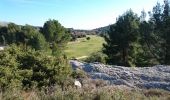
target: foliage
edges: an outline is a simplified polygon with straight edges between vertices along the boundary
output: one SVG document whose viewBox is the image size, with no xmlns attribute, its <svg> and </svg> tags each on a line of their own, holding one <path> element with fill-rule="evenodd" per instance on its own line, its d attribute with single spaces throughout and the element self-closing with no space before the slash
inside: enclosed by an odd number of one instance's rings
<svg viewBox="0 0 170 100">
<path fill-rule="evenodd" d="M 169 65 L 170 63 L 170 34 L 170 28 L 169 30 L 170 22 L 170 13 L 169 0 L 165 0 L 163 6 L 159 3 L 156 4 L 153 8 L 152 12 L 149 12 L 150 19 L 147 21 L 145 20 L 146 16 L 144 9 L 141 13 L 141 14 L 140 18 L 130 10 L 131 11 L 128 11 L 117 19 L 116 23 L 110 26 L 110 30 L 107 32 L 109 33 L 104 36 L 107 44 L 104 44 L 104 47 L 103 52 L 108 56 L 107 63 L 112 64 L 127 66 L 150 66 L 158 64 L 164 64 Z"/>
<path fill-rule="evenodd" d="M 104 47 L 103 52 L 108 56 L 108 60 L 107 62 L 112 64 L 128 66 L 136 66 L 136 60 L 138 53 L 139 48 L 140 50 L 140 44 L 138 43 L 139 39 L 140 39 L 138 30 L 139 28 L 139 19 L 137 15 L 132 12 L 134 11 L 130 10 L 118 18 L 117 23 L 111 26 L 110 25 L 110 29 L 108 35 L 105 36 L 105 40 L 107 43 L 103 45 Z"/>
<path fill-rule="evenodd" d="M 63 56 L 58 57 L 50 56 L 41 51 L 35 51 L 28 47 L 27 50 L 25 50 L 20 47 L 18 47 L 14 45 L 10 46 L 12 47 L 9 47 L 3 51 L 0 52 L 0 77 L 1 75 L 0 82 L 0 87 L 2 88 L 6 88 L 10 86 L 18 87 L 19 86 L 28 87 L 32 87 L 37 86 L 40 88 L 46 86 L 50 86 L 56 84 L 62 84 L 66 78 L 70 75 L 71 71 L 70 67 L 68 64 L 67 59 Z"/>
<path fill-rule="evenodd" d="M 153 10 L 154 11 L 150 12 L 150 18 L 149 22 L 148 22 L 151 27 L 153 28 L 150 29 L 152 29 L 148 34 L 147 38 L 147 42 L 149 49 L 149 50 L 152 54 L 157 60 L 160 64 L 170 64 L 170 59 L 169 61 L 170 55 L 170 48 L 169 44 L 170 38 L 169 32 L 170 32 L 169 28 L 170 24 L 170 16 L 169 12 L 170 14 L 169 4 L 169 0 L 165 0 L 163 5 L 162 6 L 159 2 L 154 8 L 153 6 Z M 157 48 L 159 49 L 156 49 Z"/>
<path fill-rule="evenodd" d="M 90 37 L 85 38 L 88 40 L 90 40 Z"/>
<path fill-rule="evenodd" d="M 79 78 L 86 78 L 87 77 L 86 73 L 82 70 L 77 69 L 73 71 L 71 75 L 72 77 L 76 79 Z"/>
<path fill-rule="evenodd" d="M 23 45 L 30 46 L 36 50 L 42 50 L 48 47 L 46 41 L 44 37 L 38 30 L 34 29 L 34 27 L 27 25 L 25 26 L 24 27 L 23 25 L 22 30 L 19 36 L 17 37 L 21 39 L 17 39 L 21 41 L 18 41 L 25 44 Z"/>
<path fill-rule="evenodd" d="M 71 34 L 71 41 L 76 41 L 77 40 L 77 36 L 73 34 Z"/>
<path fill-rule="evenodd" d="M 28 47 L 26 46 L 30 46 L 36 50 L 48 50 L 51 45 L 53 55 L 57 55 L 56 56 L 60 54 L 62 55 L 63 54 L 62 50 L 63 50 L 66 44 L 70 39 L 70 32 L 66 29 L 56 20 L 49 20 L 44 24 L 43 28 L 30 26 L 31 25 L 20 26 L 13 23 L 8 24 L 8 26 L 6 27 L 0 27 L 0 44 L 3 45 L 9 45 L 14 43 L 18 45 L 21 45 L 19 44 L 25 45 L 25 49 Z"/>
<path fill-rule="evenodd" d="M 69 31 L 64 28 L 57 20 L 50 20 L 46 22 L 45 23 L 42 29 L 42 32 L 45 37 L 47 41 L 48 42 L 50 43 L 52 50 L 52 54 L 58 56 L 63 53 L 62 52 L 62 51 L 66 44 L 70 39 L 70 35 Z"/>
<path fill-rule="evenodd" d="M 106 61 L 106 55 L 99 51 L 100 52 L 95 52 L 91 54 L 88 58 L 85 59 L 85 62 L 91 63 L 96 62 L 106 63 L 105 59 Z"/>
<path fill-rule="evenodd" d="M 29 25 L 21 26 L 19 26 L 13 23 L 9 23 L 11 24 L 8 24 L 8 27 L 4 27 L 0 28 L 0 41 L 2 45 L 7 45 L 7 44 L 9 45 L 14 43 L 17 44 L 22 44 L 26 46 L 30 46 L 36 50 L 42 50 L 48 47 L 48 46 L 44 37 L 38 30 L 33 27 Z"/>
<path fill-rule="evenodd" d="M 86 89 L 85 88 L 85 87 L 82 89 L 71 88 L 67 90 L 62 91 L 62 89 L 58 87 L 59 88 L 53 87 L 54 91 L 51 92 L 53 89 L 45 91 L 40 91 L 36 89 L 33 89 L 29 91 L 25 91 L 18 89 L 9 90 L 1 92 L 0 95 L 0 99 L 3 100 L 169 100 L 170 96 L 170 94 L 168 91 L 158 90 L 153 90 L 155 89 L 149 90 L 141 90 L 143 91 L 137 90 L 130 90 L 126 89 L 124 90 L 116 88 L 109 86 L 105 87 L 102 87 L 88 91 L 90 90 Z"/>
<path fill-rule="evenodd" d="M 85 33 L 77 33 L 74 35 L 78 38 L 81 38 L 86 37 Z"/>
</svg>

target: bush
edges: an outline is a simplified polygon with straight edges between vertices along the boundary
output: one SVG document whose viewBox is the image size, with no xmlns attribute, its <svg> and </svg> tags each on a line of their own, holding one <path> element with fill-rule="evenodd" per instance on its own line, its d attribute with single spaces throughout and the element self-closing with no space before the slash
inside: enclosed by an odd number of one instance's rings
<svg viewBox="0 0 170 100">
<path fill-rule="evenodd" d="M 42 51 L 36 51 L 30 48 L 27 48 L 27 50 L 22 49 L 21 47 L 17 47 L 16 45 L 12 45 L 3 51 L 0 51 L 0 87 L 3 88 L 7 88 L 12 86 L 16 87 L 23 86 L 24 88 L 38 86 L 39 88 L 53 85 L 58 84 L 62 84 L 71 73 L 71 68 L 68 63 L 67 59 L 63 56 L 57 57 L 53 56 L 49 56 L 45 53 Z"/>
<path fill-rule="evenodd" d="M 142 90 L 132 89 L 126 89 L 122 87 L 120 88 L 112 86 L 101 87 L 96 89 L 86 90 L 85 91 L 84 86 L 82 89 L 70 88 L 66 90 L 63 91 L 60 87 L 56 86 L 54 91 L 51 92 L 50 90 L 46 91 L 42 90 L 34 89 L 27 91 L 20 90 L 15 88 L 11 90 L 12 89 L 8 89 L 5 91 L 0 91 L 0 100 L 169 100 L 170 94 L 170 92 L 168 91 L 164 91 L 160 90 L 163 92 L 163 95 L 159 96 L 155 95 L 149 95 L 149 97 L 144 95 L 145 91 L 145 90 L 140 91 Z M 151 90 L 146 90 L 149 91 Z"/>
<path fill-rule="evenodd" d="M 91 63 L 96 62 L 106 63 L 106 55 L 105 55 L 101 52 L 94 52 L 96 53 L 92 53 L 89 57 L 85 59 L 85 62 Z"/>
<path fill-rule="evenodd" d="M 71 41 L 76 41 L 77 39 L 76 35 L 75 34 L 71 34 Z"/>
<path fill-rule="evenodd" d="M 73 78 L 86 78 L 87 76 L 87 74 L 82 70 L 76 69 L 78 70 L 74 70 L 71 75 Z"/>
<path fill-rule="evenodd" d="M 88 37 L 85 39 L 89 40 L 92 38 Z"/>
</svg>

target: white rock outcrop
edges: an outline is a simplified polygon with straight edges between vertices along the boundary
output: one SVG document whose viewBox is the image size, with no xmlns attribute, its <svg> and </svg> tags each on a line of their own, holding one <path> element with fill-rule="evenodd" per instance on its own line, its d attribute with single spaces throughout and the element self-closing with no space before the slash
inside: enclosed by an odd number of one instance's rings
<svg viewBox="0 0 170 100">
<path fill-rule="evenodd" d="M 156 65 L 158 66 L 148 67 L 127 67 L 111 65 L 106 65 L 98 63 L 90 63 L 80 62 L 75 60 L 71 60 L 70 63 L 71 64 L 73 69 L 74 69 L 78 68 L 83 70 L 93 79 L 102 79 L 108 81 L 112 86 L 112 84 L 117 85 L 125 85 L 129 87 L 133 87 L 146 88 L 148 89 L 153 88 L 157 88 L 164 89 L 170 91 L 170 66 Z"/>
</svg>

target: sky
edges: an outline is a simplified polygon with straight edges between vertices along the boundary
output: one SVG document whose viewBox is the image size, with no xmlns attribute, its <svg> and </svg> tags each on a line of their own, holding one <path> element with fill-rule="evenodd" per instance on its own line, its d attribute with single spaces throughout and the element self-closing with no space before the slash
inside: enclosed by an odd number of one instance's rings
<svg viewBox="0 0 170 100">
<path fill-rule="evenodd" d="M 37 26 L 43 26 L 44 22 L 50 19 L 54 19 L 59 21 L 64 27 L 78 29 L 93 29 L 115 23 L 117 17 L 124 13 L 125 12 L 129 9 L 131 9 L 136 13 L 139 15 L 143 9 L 147 12 L 152 10 L 153 6 L 158 2 L 162 2 L 164 0 L 0 0 L 0 21 L 11 22 L 13 22 L 20 25 L 24 25 L 27 24 Z"/>
</svg>

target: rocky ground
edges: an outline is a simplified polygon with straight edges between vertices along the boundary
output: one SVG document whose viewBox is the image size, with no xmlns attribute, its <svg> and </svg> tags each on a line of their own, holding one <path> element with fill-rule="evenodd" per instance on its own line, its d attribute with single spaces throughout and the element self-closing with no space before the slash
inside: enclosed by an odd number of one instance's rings
<svg viewBox="0 0 170 100">
<path fill-rule="evenodd" d="M 156 65 L 158 66 L 148 67 L 125 67 L 113 65 L 106 65 L 99 63 L 88 63 L 82 62 L 75 60 L 71 60 L 70 63 L 71 64 L 73 69 L 81 69 L 85 71 L 92 79 L 102 79 L 109 82 L 110 85 L 124 85 L 131 88 L 136 88 L 134 87 L 141 88 L 147 88 L 145 89 L 155 88 L 162 89 L 170 91 L 170 66 Z"/>
</svg>

